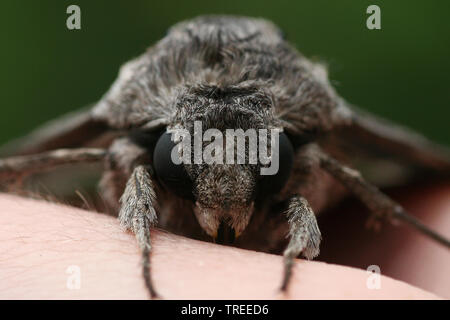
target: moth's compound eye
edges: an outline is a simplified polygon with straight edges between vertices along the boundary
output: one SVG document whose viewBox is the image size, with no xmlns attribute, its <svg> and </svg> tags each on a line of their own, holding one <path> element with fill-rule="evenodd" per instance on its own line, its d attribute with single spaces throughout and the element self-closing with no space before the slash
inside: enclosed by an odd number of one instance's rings
<svg viewBox="0 0 450 320">
<path fill-rule="evenodd" d="M 258 198 L 264 198 L 273 195 L 280 191 L 284 187 L 288 180 L 290 175 L 293 163 L 294 153 L 294 149 L 287 135 L 282 132 L 279 135 L 279 168 L 278 172 L 274 175 L 263 175 L 259 181 L 259 185 Z"/>
<path fill-rule="evenodd" d="M 171 156 L 172 150 L 176 145 L 171 139 L 171 134 L 166 132 L 161 135 L 155 147 L 153 155 L 153 163 L 156 175 L 161 184 L 170 191 L 183 198 L 192 200 L 194 199 L 192 191 L 193 185 L 191 180 L 187 173 L 183 164 L 176 164 L 172 161 Z"/>
</svg>

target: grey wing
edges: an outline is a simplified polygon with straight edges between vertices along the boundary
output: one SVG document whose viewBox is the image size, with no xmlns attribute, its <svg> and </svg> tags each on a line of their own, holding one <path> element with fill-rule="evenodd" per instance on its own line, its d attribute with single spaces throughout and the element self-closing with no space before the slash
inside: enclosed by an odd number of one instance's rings
<svg viewBox="0 0 450 320">
<path fill-rule="evenodd" d="M 177 76 L 176 65 L 167 61 L 169 58 L 167 44 L 163 40 L 140 56 L 124 64 L 121 68 L 118 77 L 108 91 L 92 110 L 92 116 L 97 120 L 106 122 L 111 128 L 120 129 L 140 128 L 148 131 L 157 130 L 167 125 L 174 112 L 174 107 L 178 92 L 176 87 L 180 80 Z"/>
<path fill-rule="evenodd" d="M 320 143 L 324 149 L 332 150 L 331 153 L 340 153 L 342 157 L 346 157 L 371 181 L 382 186 L 396 185 L 406 183 L 415 178 L 424 176 L 431 177 L 450 177 L 450 151 L 445 147 L 431 141 L 422 135 L 412 130 L 364 111 L 343 101 L 341 101 L 348 114 L 347 122 L 343 122 L 322 139 Z"/>
</svg>

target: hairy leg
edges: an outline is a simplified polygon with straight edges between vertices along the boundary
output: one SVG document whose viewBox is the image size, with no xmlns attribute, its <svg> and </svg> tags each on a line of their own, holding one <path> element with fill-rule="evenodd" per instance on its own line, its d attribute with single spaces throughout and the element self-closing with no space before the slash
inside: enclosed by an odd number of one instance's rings
<svg viewBox="0 0 450 320">
<path fill-rule="evenodd" d="M 150 237 L 150 227 L 157 225 L 157 216 L 155 211 L 156 197 L 152 180 L 147 168 L 141 165 L 136 167 L 128 181 L 123 195 L 120 199 L 121 207 L 119 214 L 119 220 L 121 225 L 135 234 L 138 244 L 142 252 L 143 274 L 146 285 L 152 298 L 158 296 L 152 282 L 150 271 L 150 252 L 151 248 Z"/>
<path fill-rule="evenodd" d="M 292 270 L 295 259 L 301 254 L 309 260 L 315 258 L 319 253 L 319 247 L 321 240 L 321 235 L 312 206 L 312 203 L 319 212 L 330 198 L 325 199 L 322 194 L 327 194 L 326 189 L 330 187 L 329 179 L 320 168 L 318 161 L 314 156 L 315 145 L 309 144 L 299 149 L 295 155 L 293 168 L 289 181 L 280 196 L 282 203 L 287 203 L 286 218 L 287 216 L 289 227 L 289 234 L 290 239 L 287 247 L 284 252 L 284 262 L 283 277 L 281 287 L 281 291 L 286 291 L 292 276 Z"/>
<path fill-rule="evenodd" d="M 313 211 L 304 197 L 295 196 L 290 199 L 288 209 L 286 213 L 290 229 L 289 231 L 290 241 L 284 253 L 284 273 L 281 290 L 286 291 L 292 274 L 292 267 L 294 263 L 294 260 L 300 253 L 309 260 L 319 255 L 319 247 L 321 239 L 321 234 Z"/>
<path fill-rule="evenodd" d="M 119 215 L 119 219 L 121 226 L 135 234 L 137 241 L 142 253 L 143 276 L 151 297 L 157 297 L 156 291 L 153 285 L 150 270 L 150 253 L 151 249 L 150 236 L 150 227 L 157 225 L 155 184 L 151 175 L 150 160 L 146 151 L 127 138 L 123 138 L 115 141 L 111 146 L 108 152 L 107 165 L 108 170 L 105 173 L 101 183 L 101 187 L 105 196 L 109 206 L 115 208 L 120 203 Z M 125 187 L 121 184 L 123 180 L 127 181 Z M 120 199 L 115 198 L 120 194 Z"/>
</svg>

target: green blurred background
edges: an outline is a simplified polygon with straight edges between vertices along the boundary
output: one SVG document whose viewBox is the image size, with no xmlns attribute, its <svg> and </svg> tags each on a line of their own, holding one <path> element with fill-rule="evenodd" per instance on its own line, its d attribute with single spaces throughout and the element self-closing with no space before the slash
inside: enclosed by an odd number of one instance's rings
<svg viewBox="0 0 450 320">
<path fill-rule="evenodd" d="M 368 110 L 409 126 L 442 143 L 450 145 L 449 121 L 450 111 L 450 24 L 449 19 L 450 1 L 406 1 L 324 0 L 304 1 L 282 0 L 272 1 L 172 1 L 133 1 L 77 0 L 32 1 L 2 0 L 0 6 L 0 30 L 2 38 L 0 85 L 1 90 L 0 125 L 0 144 L 25 133 L 49 119 L 98 100 L 113 81 L 121 64 L 144 51 L 150 45 L 165 35 L 166 30 L 175 22 L 202 14 L 211 13 L 237 14 L 264 17 L 279 25 L 298 49 L 310 57 L 328 63 L 330 76 L 339 93 L 348 100 Z M 371 3 L 381 6 L 382 30 L 367 30 L 366 25 L 366 9 Z M 81 7 L 81 30 L 71 31 L 66 28 L 66 7 L 74 3 Z"/>
</svg>

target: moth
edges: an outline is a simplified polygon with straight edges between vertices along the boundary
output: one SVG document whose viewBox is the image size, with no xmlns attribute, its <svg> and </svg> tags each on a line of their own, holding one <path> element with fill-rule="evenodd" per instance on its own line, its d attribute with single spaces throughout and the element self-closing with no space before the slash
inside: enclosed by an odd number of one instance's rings
<svg viewBox="0 0 450 320">
<path fill-rule="evenodd" d="M 141 55 L 122 66 L 118 77 L 106 94 L 93 107 L 53 122 L 15 143 L 17 154 L 0 160 L 0 177 L 3 188 L 21 183 L 27 176 L 62 165 L 81 163 L 104 163 L 104 171 L 99 186 L 108 207 L 117 214 L 121 225 L 135 234 L 142 253 L 143 276 L 150 295 L 157 297 L 150 272 L 150 228 L 157 227 L 188 237 L 267 252 L 283 253 L 284 268 L 281 289 L 287 290 L 294 260 L 299 254 L 310 260 L 318 255 L 321 236 L 315 216 L 349 194 L 353 194 L 371 210 L 373 223 L 381 219 L 404 222 L 449 248 L 450 242 L 418 221 L 378 188 L 387 182 L 410 181 L 421 176 L 441 176 L 450 174 L 450 158 L 446 149 L 431 142 L 418 134 L 358 109 L 341 98 L 330 84 L 325 67 L 306 58 L 285 40 L 280 29 L 268 20 L 233 16 L 202 16 L 173 26 L 165 37 Z M 272 175 L 260 175 L 261 164 L 175 164 L 170 157 L 175 144 L 170 134 L 182 129 L 193 134 L 195 121 L 201 121 L 204 129 L 213 128 L 223 133 L 228 129 L 279 129 L 279 171 Z M 375 168 L 375 178 L 361 174 Z"/>
</svg>

